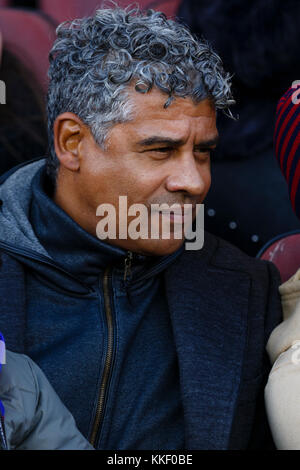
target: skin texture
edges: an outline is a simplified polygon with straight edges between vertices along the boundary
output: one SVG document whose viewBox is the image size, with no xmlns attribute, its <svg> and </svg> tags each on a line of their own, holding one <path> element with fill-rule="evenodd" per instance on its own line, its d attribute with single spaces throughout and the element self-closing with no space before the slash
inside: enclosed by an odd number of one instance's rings
<svg viewBox="0 0 300 470">
<path fill-rule="evenodd" d="M 73 113 L 65 113 L 57 117 L 54 128 L 55 148 L 60 164 L 54 201 L 83 228 L 96 237 L 96 227 L 100 219 L 96 215 L 97 207 L 104 203 L 112 204 L 116 209 L 118 222 L 119 195 L 128 196 L 128 206 L 138 203 L 145 204 L 149 209 L 151 204 L 198 204 L 202 203 L 210 187 L 211 182 L 210 165 L 210 151 L 215 148 L 218 135 L 216 127 L 216 112 L 213 104 L 207 99 L 196 104 L 189 98 L 177 97 L 167 109 L 163 108 L 168 96 L 154 88 L 146 95 L 130 90 L 130 99 L 134 101 L 135 117 L 129 122 L 114 125 L 109 133 L 104 150 L 97 145 L 88 127 Z M 107 240 L 111 244 L 127 250 L 147 255 L 165 255 L 176 251 L 183 243 L 184 239 L 174 239 L 174 226 L 171 222 L 171 236 L 169 240 L 163 240 L 161 236 L 158 240 L 120 240 Z M 154 136 L 160 137 L 161 142 L 141 144 L 141 141 Z M 180 140 L 177 144 L 164 142 L 165 139 Z M 193 219 L 197 213 L 193 208 Z M 134 218 L 128 217 L 128 223 Z"/>
</svg>

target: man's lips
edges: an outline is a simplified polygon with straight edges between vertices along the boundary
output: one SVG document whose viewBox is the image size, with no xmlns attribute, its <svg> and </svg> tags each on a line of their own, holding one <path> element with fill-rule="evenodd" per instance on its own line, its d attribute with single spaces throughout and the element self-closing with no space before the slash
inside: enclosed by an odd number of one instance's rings
<svg viewBox="0 0 300 470">
<path fill-rule="evenodd" d="M 163 216 L 166 220 L 170 220 L 170 222 L 175 223 L 183 224 L 184 223 L 189 223 L 193 221 L 196 215 L 196 207 L 191 205 L 188 205 L 192 207 L 181 207 L 174 211 L 168 210 L 156 210 L 152 211 L 152 214 L 159 214 Z"/>
</svg>

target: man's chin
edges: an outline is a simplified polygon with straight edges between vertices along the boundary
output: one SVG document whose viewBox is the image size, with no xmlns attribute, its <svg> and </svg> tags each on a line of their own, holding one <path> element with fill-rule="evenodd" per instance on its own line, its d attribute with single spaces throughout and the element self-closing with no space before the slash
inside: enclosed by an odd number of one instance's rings
<svg viewBox="0 0 300 470">
<path fill-rule="evenodd" d="M 169 255 L 177 251 L 183 244 L 186 241 L 182 239 L 177 239 L 165 240 L 161 239 L 155 240 L 140 240 L 114 240 L 111 244 L 119 247 L 127 251 L 133 252 L 147 256 L 164 256 Z"/>
</svg>

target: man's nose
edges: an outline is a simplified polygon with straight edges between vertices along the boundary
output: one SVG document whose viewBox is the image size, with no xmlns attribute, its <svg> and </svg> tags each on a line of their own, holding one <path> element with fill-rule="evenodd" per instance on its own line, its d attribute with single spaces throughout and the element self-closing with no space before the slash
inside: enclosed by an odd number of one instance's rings
<svg viewBox="0 0 300 470">
<path fill-rule="evenodd" d="M 193 154 L 186 154 L 176 161 L 173 162 L 174 164 L 173 170 L 167 179 L 167 190 L 173 192 L 180 191 L 184 191 L 194 196 L 199 196 L 208 190 L 210 183 L 210 171 L 207 167 L 207 165 L 198 165 Z"/>
</svg>

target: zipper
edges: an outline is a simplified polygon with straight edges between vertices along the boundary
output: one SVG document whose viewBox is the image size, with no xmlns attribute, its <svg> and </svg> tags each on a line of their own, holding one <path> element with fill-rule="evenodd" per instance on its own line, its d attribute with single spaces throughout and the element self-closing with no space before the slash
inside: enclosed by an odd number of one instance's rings
<svg viewBox="0 0 300 470">
<path fill-rule="evenodd" d="M 125 285 L 130 279 L 132 274 L 131 267 L 132 269 L 133 253 L 129 251 L 128 250 L 127 256 L 125 259 L 124 279 L 124 281 Z"/>
<path fill-rule="evenodd" d="M 113 358 L 114 340 L 114 333 L 112 309 L 110 297 L 109 283 L 110 277 L 110 272 L 111 268 L 107 268 L 104 273 L 103 282 L 103 286 L 104 302 L 106 318 L 108 333 L 107 350 L 103 374 L 99 392 L 95 417 L 89 441 L 93 447 L 95 447 L 97 438 L 101 424 L 102 424 L 104 415 L 107 392 L 109 384 L 109 379 L 111 375 Z M 125 266 L 124 271 L 124 281 L 125 283 L 129 281 L 131 276 L 131 270 L 133 257 L 133 253 L 128 251 L 127 256 L 124 262 Z"/>
<path fill-rule="evenodd" d="M 149 278 L 156 274 L 158 271 L 162 270 L 163 266 L 171 264 L 184 250 L 183 246 L 181 249 L 170 255 L 168 255 L 167 259 L 164 259 L 154 266 L 153 268 L 149 269 L 146 274 L 140 276 L 139 278 L 139 282 L 140 282 Z"/>
<path fill-rule="evenodd" d="M 90 437 L 90 442 L 93 447 L 95 447 L 96 441 L 101 424 L 103 420 L 105 407 L 105 400 L 109 383 L 109 379 L 111 375 L 113 355 L 114 339 L 114 333 L 113 322 L 112 309 L 111 305 L 109 288 L 110 272 L 110 268 L 107 268 L 104 274 L 103 281 L 103 286 L 104 300 L 105 310 L 107 325 L 108 334 L 107 349 L 104 368 L 102 379 L 99 392 L 96 413 Z"/>
<path fill-rule="evenodd" d="M 159 262 L 153 267 L 146 272 L 146 274 L 139 276 L 138 281 L 140 282 L 147 279 L 151 277 L 161 270 L 166 265 L 170 264 L 185 250 L 183 246 L 181 249 L 170 255 L 166 258 Z M 132 264 L 134 256 L 133 252 L 128 251 L 125 259 L 124 280 L 125 287 L 127 287 L 131 279 L 132 273 Z"/>
<path fill-rule="evenodd" d="M 4 418 L 1 414 L 0 421 L 0 450 L 8 450 L 7 442 L 6 437 L 4 423 Z"/>
</svg>

